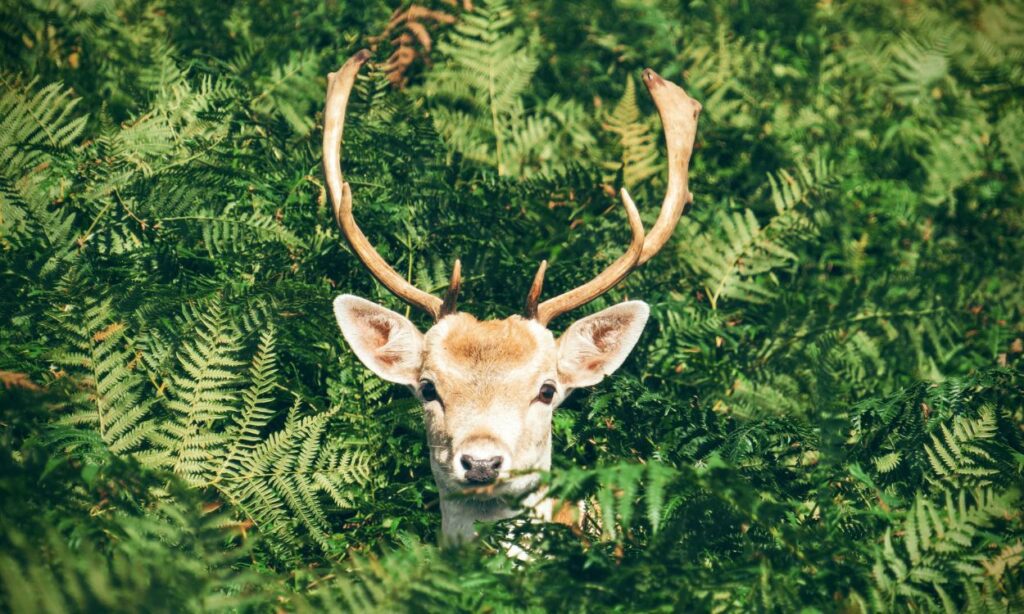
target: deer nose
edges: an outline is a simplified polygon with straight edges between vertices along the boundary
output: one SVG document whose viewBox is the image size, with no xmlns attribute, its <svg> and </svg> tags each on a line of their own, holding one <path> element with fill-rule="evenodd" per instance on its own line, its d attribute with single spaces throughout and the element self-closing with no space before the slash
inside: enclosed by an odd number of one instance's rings
<svg viewBox="0 0 1024 614">
<path fill-rule="evenodd" d="M 503 456 L 495 456 L 485 459 L 463 454 L 460 458 L 461 465 L 466 470 L 465 479 L 471 483 L 486 484 L 494 481 L 497 477 L 498 471 L 503 463 Z"/>
</svg>

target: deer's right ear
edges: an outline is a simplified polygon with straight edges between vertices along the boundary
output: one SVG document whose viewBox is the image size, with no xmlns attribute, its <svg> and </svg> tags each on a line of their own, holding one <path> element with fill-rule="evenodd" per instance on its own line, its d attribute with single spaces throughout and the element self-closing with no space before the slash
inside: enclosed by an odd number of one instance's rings
<svg viewBox="0 0 1024 614">
<path fill-rule="evenodd" d="M 363 364 L 381 378 L 394 383 L 416 386 L 422 364 L 423 336 L 409 320 L 403 316 L 367 300 L 351 295 L 341 295 L 334 300 L 334 312 L 344 337 Z"/>
</svg>

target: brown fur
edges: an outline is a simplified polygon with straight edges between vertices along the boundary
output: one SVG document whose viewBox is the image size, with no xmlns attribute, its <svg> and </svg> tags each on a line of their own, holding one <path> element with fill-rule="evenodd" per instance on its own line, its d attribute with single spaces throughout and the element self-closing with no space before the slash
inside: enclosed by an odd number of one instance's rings
<svg viewBox="0 0 1024 614">
<path fill-rule="evenodd" d="M 579 506 L 567 500 L 553 500 L 552 504 L 555 511 L 552 516 L 551 521 L 555 523 L 561 524 L 578 529 L 580 522 L 580 513 Z"/>
<path fill-rule="evenodd" d="M 530 360 L 537 349 L 536 341 L 527 328 L 526 322 L 520 318 L 513 317 L 502 320 L 479 321 L 471 315 L 459 313 L 448 317 L 460 319 L 443 341 L 444 350 L 460 364 L 470 367 L 509 367 L 521 364 Z"/>
<path fill-rule="evenodd" d="M 501 442 L 496 439 L 487 431 L 480 431 L 469 434 L 464 441 L 467 443 L 473 442 L 478 443 L 489 443 L 493 445 L 500 445 Z"/>
</svg>

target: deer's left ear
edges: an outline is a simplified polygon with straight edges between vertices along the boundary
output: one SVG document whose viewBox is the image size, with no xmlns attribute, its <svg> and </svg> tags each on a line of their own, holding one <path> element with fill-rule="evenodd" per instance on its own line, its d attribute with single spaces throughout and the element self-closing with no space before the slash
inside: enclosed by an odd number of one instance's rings
<svg viewBox="0 0 1024 614">
<path fill-rule="evenodd" d="M 584 387 L 596 384 L 621 366 L 639 339 L 649 315 L 649 305 L 640 301 L 627 301 L 576 321 L 558 340 L 558 371 L 563 384 L 570 388 Z"/>
</svg>

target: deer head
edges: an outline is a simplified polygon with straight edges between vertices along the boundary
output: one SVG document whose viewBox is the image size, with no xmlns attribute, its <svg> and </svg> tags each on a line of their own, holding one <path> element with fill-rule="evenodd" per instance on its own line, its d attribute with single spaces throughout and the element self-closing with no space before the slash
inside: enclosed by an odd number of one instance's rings
<svg viewBox="0 0 1024 614">
<path fill-rule="evenodd" d="M 631 230 L 631 242 L 623 255 L 590 282 L 540 303 L 547 261 L 541 262 L 527 296 L 525 312 L 502 320 L 482 321 L 455 309 L 461 282 L 461 263 L 455 261 L 449 286 L 443 299 L 415 287 L 383 260 L 358 227 L 353 217 L 351 187 L 341 178 L 340 151 L 346 106 L 358 71 L 371 55 L 365 49 L 352 56 L 338 72 L 329 74 L 323 145 L 325 172 L 335 217 L 352 250 L 380 283 L 406 302 L 427 312 L 436 323 L 423 334 L 404 316 L 359 297 L 343 294 L 334 301 L 334 311 L 343 335 L 359 359 L 380 378 L 410 387 L 423 404 L 431 465 L 441 498 L 444 536 L 451 538 L 471 536 L 473 521 L 504 518 L 516 513 L 508 501 L 533 492 L 524 504 L 533 505 L 541 516 L 551 516 L 533 472 L 550 469 L 552 411 L 576 388 L 595 385 L 621 365 L 638 340 L 648 317 L 649 307 L 641 301 L 626 301 L 574 322 L 557 340 L 547 326 L 554 318 L 591 301 L 614 287 L 664 246 L 693 197 L 688 190 L 688 170 L 701 106 L 680 88 L 647 69 L 642 75 L 661 116 L 668 150 L 669 176 L 666 196 L 654 227 L 646 234 L 636 207 L 625 188 L 620 192 Z"/>
</svg>

